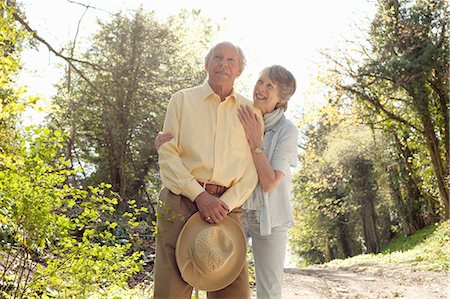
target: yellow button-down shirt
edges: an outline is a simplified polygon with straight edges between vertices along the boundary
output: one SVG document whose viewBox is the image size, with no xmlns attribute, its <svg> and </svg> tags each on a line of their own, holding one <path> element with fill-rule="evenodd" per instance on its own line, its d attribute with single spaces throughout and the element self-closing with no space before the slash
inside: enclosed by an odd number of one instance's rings
<svg viewBox="0 0 450 299">
<path fill-rule="evenodd" d="M 220 197 L 231 210 L 242 205 L 251 194 L 257 184 L 258 178 L 251 151 L 242 125 L 238 117 L 238 109 L 240 105 L 249 105 L 253 106 L 251 102 L 239 94 L 233 93 L 222 102 L 220 98 L 211 88 L 206 81 L 202 86 L 181 90 L 173 95 L 168 105 L 163 131 L 171 133 L 174 138 L 160 147 L 159 156 L 160 173 L 163 185 L 174 193 L 184 195 L 193 201 L 205 189 L 196 181 L 212 183 L 230 188 Z M 257 116 L 261 117 L 260 111 Z"/>
</svg>

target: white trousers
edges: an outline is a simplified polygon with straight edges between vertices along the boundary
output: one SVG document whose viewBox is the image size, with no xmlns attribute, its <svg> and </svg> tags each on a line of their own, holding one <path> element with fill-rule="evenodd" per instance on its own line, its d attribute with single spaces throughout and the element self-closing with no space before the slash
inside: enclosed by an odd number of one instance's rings
<svg viewBox="0 0 450 299">
<path fill-rule="evenodd" d="M 243 224 L 247 237 L 251 239 L 251 243 L 255 264 L 256 283 L 257 299 L 281 299 L 283 274 L 287 239 L 287 228 L 277 227 L 271 229 L 271 234 L 267 236 L 261 236 L 258 216 L 251 210 L 244 210 L 243 217 Z"/>
</svg>

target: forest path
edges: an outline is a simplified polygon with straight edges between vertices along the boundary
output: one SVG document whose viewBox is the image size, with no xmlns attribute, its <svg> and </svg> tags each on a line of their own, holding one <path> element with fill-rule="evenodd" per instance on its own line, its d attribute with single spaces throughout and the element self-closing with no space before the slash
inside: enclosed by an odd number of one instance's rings
<svg viewBox="0 0 450 299">
<path fill-rule="evenodd" d="M 394 298 L 417 299 L 450 299 L 450 273 L 434 271 L 421 270 L 412 265 L 372 265 L 367 267 L 329 268 L 325 268 L 313 267 L 301 269 L 297 269 L 289 268 L 285 270 L 282 299 L 363 299 Z M 256 298 L 254 293 L 251 299 Z"/>
</svg>

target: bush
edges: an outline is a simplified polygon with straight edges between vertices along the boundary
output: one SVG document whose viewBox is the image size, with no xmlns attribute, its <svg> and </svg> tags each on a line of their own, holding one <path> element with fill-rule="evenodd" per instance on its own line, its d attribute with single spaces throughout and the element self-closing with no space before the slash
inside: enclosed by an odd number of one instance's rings
<svg viewBox="0 0 450 299">
<path fill-rule="evenodd" d="M 29 137 L 30 143 L 23 142 L 21 148 L 13 154 L 0 153 L 0 199 L 0 298 L 43 298 L 47 297 L 84 298 L 95 291 L 114 285 L 124 285 L 127 278 L 141 269 L 140 252 L 130 253 L 131 243 L 117 240 L 113 233 L 117 223 L 111 219 L 118 201 L 110 190 L 110 185 L 103 183 L 96 187 L 90 187 L 86 190 L 69 185 L 69 178 L 77 173 L 68 167 L 69 163 L 57 154 L 66 137 L 57 131 L 53 132 L 47 129 L 30 131 L 35 137 Z M 133 227 L 135 218 L 131 212 L 123 217 L 129 219 L 128 224 Z"/>
</svg>

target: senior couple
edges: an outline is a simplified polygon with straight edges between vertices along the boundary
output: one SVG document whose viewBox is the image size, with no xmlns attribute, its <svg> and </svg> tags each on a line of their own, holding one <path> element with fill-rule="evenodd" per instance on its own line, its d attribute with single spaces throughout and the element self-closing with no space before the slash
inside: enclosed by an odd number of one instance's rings
<svg viewBox="0 0 450 299">
<path fill-rule="evenodd" d="M 162 134 L 158 135 L 154 143 L 158 149 L 161 180 L 164 187 L 161 191 L 158 212 L 157 237 L 154 286 L 154 299 L 191 298 L 193 288 L 207 291 L 208 298 L 244 299 L 251 297 L 246 262 L 246 234 L 251 240 L 255 263 L 257 298 L 280 298 L 288 229 L 294 222 L 289 198 L 291 181 L 290 166 L 296 165 L 298 130 L 284 115 L 288 101 L 296 90 L 296 81 L 292 74 L 282 66 L 276 65 L 263 69 L 254 87 L 253 104 L 233 89 L 235 79 L 241 75 L 245 66 L 245 58 L 241 49 L 229 42 L 222 42 L 211 48 L 205 58 L 205 68 L 209 76 L 203 85 L 179 91 L 173 95 L 168 105 Z"/>
</svg>

